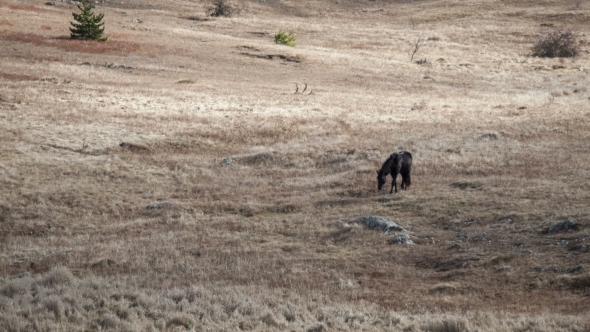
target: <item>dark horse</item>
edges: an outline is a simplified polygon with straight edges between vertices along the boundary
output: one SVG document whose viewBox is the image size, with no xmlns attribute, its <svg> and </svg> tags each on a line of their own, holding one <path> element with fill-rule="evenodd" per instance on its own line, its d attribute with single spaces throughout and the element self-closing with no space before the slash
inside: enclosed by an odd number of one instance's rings
<svg viewBox="0 0 590 332">
<path fill-rule="evenodd" d="M 378 189 L 381 190 L 386 181 L 386 176 L 390 173 L 393 179 L 390 194 L 392 193 L 394 188 L 397 194 L 397 185 L 396 180 L 399 173 L 402 177 L 401 189 L 405 190 L 411 186 L 411 177 L 410 175 L 412 163 L 412 154 L 406 151 L 402 151 L 391 154 L 389 158 L 384 163 L 380 170 L 377 171 L 378 175 L 377 177 L 378 185 Z"/>
</svg>

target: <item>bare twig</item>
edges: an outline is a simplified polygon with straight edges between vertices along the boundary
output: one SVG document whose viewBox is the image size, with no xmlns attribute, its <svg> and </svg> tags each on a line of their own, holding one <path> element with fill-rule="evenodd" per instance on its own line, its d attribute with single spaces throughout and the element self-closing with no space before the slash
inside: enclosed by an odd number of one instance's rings
<svg viewBox="0 0 590 332">
<path fill-rule="evenodd" d="M 423 39 L 421 35 L 416 41 L 414 44 L 414 47 L 413 52 L 412 52 L 410 61 L 412 62 L 415 55 L 421 47 L 425 45 L 426 43 L 424 39 Z"/>
<path fill-rule="evenodd" d="M 307 94 L 305 92 L 307 91 L 308 85 L 308 84 L 304 82 L 304 86 L 301 92 L 299 92 L 299 88 L 298 83 L 294 82 L 295 86 L 296 84 L 296 89 L 294 93 L 295 94 L 308 95 L 312 94 L 314 92 L 310 90 L 309 91 Z"/>
</svg>

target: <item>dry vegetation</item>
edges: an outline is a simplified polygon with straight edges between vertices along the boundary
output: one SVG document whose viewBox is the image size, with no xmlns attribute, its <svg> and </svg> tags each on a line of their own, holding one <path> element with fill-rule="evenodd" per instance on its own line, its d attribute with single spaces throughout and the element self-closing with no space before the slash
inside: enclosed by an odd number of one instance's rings
<svg viewBox="0 0 590 332">
<path fill-rule="evenodd" d="M 240 2 L 240 14 L 230 18 L 207 17 L 208 1 L 107 1 L 95 10 L 105 13 L 107 43 L 67 40 L 73 6 L 60 2 L 46 7 L 43 1 L 0 1 L 0 293 L 0 331 L 178 331 L 186 330 L 221 331 L 588 331 L 590 299 L 590 147 L 590 66 L 587 43 L 582 42 L 576 59 L 530 58 L 530 50 L 538 36 L 553 28 L 569 28 L 586 38 L 590 27 L 590 4 L 586 2 L 489 0 L 385 1 L 266 0 Z M 415 155 L 411 190 L 392 195 L 376 191 L 375 171 L 390 153 L 405 148 Z M 391 236 L 346 223 L 363 215 L 383 216 L 409 229 L 415 245 L 388 245 Z M 295 49 L 274 44 L 273 34 L 280 29 L 294 30 L 299 44 Z M 547 227 L 567 218 L 579 226 L 571 232 L 546 234 Z M 294 94 L 295 82 L 312 92 Z M 417 51 L 410 62 L 417 40 L 425 41 Z"/>
</svg>

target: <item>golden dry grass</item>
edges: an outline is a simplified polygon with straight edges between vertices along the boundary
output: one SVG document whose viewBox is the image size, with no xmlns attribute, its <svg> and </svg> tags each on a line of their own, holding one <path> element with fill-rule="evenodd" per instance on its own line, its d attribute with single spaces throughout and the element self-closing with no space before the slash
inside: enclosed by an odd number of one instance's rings
<svg viewBox="0 0 590 332">
<path fill-rule="evenodd" d="M 72 5 L 44 6 L 42 2 L 9 0 L 0 3 L 0 243 L 0 324 L 7 331 L 42 330 L 241 330 L 542 331 L 588 331 L 590 222 L 589 75 L 588 43 L 583 42 L 580 56 L 573 59 L 539 59 L 527 55 L 539 34 L 552 27 L 569 27 L 587 36 L 590 8 L 586 2 L 538 1 L 431 1 L 409 2 L 353 1 L 244 1 L 236 18 L 206 18 L 206 1 L 107 2 L 95 10 L 105 13 L 107 43 L 67 40 Z M 376 191 L 375 171 L 392 151 L 407 149 L 415 156 L 411 190 L 392 195 Z M 378 215 L 397 222 L 412 234 L 415 245 L 389 245 L 391 236 L 346 223 L 364 215 Z M 295 30 L 298 47 L 290 48 L 272 43 L 277 30 Z M 565 233 L 545 234 L 546 227 L 565 218 L 578 223 L 577 230 Z M 420 37 L 427 42 L 414 55 L 422 64 L 409 61 L 415 44 Z M 305 94 L 294 94 L 296 84 L 309 84 Z"/>
</svg>

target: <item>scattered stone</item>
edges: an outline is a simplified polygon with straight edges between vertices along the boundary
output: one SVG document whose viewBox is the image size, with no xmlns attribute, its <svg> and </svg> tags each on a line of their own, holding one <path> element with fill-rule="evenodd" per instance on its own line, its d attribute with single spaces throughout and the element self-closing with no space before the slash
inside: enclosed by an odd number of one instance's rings
<svg viewBox="0 0 590 332">
<path fill-rule="evenodd" d="M 472 224 L 478 222 L 475 220 L 471 219 L 469 220 L 465 220 L 461 223 L 463 223 L 463 225 L 468 226 Z"/>
<path fill-rule="evenodd" d="M 115 63 L 110 63 L 105 62 L 104 67 L 105 67 L 113 69 L 121 69 L 132 70 L 137 69 L 136 67 L 132 66 L 128 66 L 123 64 L 119 65 Z"/>
<path fill-rule="evenodd" d="M 111 259 L 102 259 L 92 264 L 91 267 L 94 269 L 103 269 L 117 266 L 118 264 L 117 262 Z"/>
<path fill-rule="evenodd" d="M 390 244 L 411 244 L 415 243 L 411 240 L 409 235 L 404 233 L 401 233 L 397 235 L 392 239 L 387 242 Z"/>
<path fill-rule="evenodd" d="M 195 81 L 187 79 L 188 80 L 182 80 L 175 82 L 178 84 L 194 84 L 195 82 Z"/>
<path fill-rule="evenodd" d="M 144 151 L 148 150 L 148 148 L 143 146 L 131 143 L 126 142 L 122 142 L 118 145 L 122 148 L 130 150 L 139 151 Z"/>
<path fill-rule="evenodd" d="M 570 220 L 564 220 L 559 222 L 558 222 L 548 228 L 546 232 L 549 234 L 560 232 L 568 232 L 577 229 L 577 224 L 576 224 Z"/>
<path fill-rule="evenodd" d="M 136 23 L 143 23 L 143 20 L 139 19 L 134 19 L 133 22 Z"/>
<path fill-rule="evenodd" d="M 456 243 L 454 244 L 447 249 L 449 250 L 460 249 L 461 247 L 462 246 L 458 243 Z"/>
<path fill-rule="evenodd" d="M 146 205 L 146 209 L 160 209 L 172 207 L 170 203 L 154 203 L 156 204 L 151 204 L 147 206 Z"/>
<path fill-rule="evenodd" d="M 568 244 L 569 242 L 566 240 L 562 240 L 560 241 L 556 244 L 563 246 Z"/>
<path fill-rule="evenodd" d="M 84 62 L 79 65 L 90 66 L 91 66 L 91 63 L 89 62 Z"/>
<path fill-rule="evenodd" d="M 57 78 L 53 77 L 45 77 L 40 79 L 40 82 L 49 83 L 59 84 L 59 80 Z"/>
<path fill-rule="evenodd" d="M 499 222 L 506 223 L 511 223 L 512 221 L 513 220 L 509 217 L 502 217 L 504 218 L 500 218 L 499 221 Z"/>
<path fill-rule="evenodd" d="M 406 230 L 394 222 L 384 218 L 375 216 L 366 216 L 355 220 L 349 221 L 348 224 L 361 224 L 365 225 L 371 229 L 376 230 L 382 231 L 388 234 L 392 230 L 401 232 Z"/>
<path fill-rule="evenodd" d="M 588 252 L 588 247 L 587 245 L 579 244 L 580 245 L 576 245 L 569 249 L 569 251 L 573 251 Z"/>
<path fill-rule="evenodd" d="M 535 266 L 534 269 L 536 272 L 541 272 L 545 271 L 545 268 L 541 266 Z"/>
<path fill-rule="evenodd" d="M 567 274 L 573 274 L 582 270 L 584 268 L 580 265 L 578 265 L 571 268 L 566 269 L 565 272 Z"/>
<path fill-rule="evenodd" d="M 463 190 L 468 189 L 478 189 L 482 187 L 483 185 L 482 183 L 476 182 L 455 182 L 449 185 L 451 186 L 451 187 Z"/>
<path fill-rule="evenodd" d="M 231 157 L 227 157 L 223 159 L 221 163 L 225 165 L 229 165 L 233 163 L 233 161 Z"/>
<path fill-rule="evenodd" d="M 496 140 L 498 139 L 498 135 L 494 133 L 487 133 L 478 137 L 478 139 L 483 140 Z"/>
<path fill-rule="evenodd" d="M 50 6 L 54 6 L 57 4 L 53 1 L 49 1 L 51 2 L 46 2 L 45 5 Z"/>
</svg>

